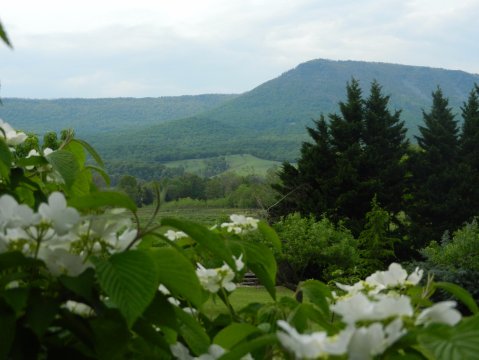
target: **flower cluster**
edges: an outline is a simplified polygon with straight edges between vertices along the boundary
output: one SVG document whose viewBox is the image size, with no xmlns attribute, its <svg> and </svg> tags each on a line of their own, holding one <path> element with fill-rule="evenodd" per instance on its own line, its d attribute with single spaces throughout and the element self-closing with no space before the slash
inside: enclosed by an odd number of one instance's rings
<svg viewBox="0 0 479 360">
<path fill-rule="evenodd" d="M 230 292 L 236 289 L 236 285 L 233 281 L 235 277 L 235 273 L 226 263 L 222 266 L 218 268 L 212 268 L 208 269 L 204 267 L 198 263 L 196 273 L 199 279 L 201 285 L 208 291 L 212 293 L 218 292 L 220 288 L 224 288 L 226 290 Z M 242 260 L 242 254 L 237 258 L 233 256 L 235 263 L 236 270 L 240 271 L 244 268 L 244 264 Z"/>
<path fill-rule="evenodd" d="M 210 345 L 208 349 L 208 352 L 197 357 L 192 357 L 187 347 L 178 342 L 170 346 L 172 354 L 174 355 L 176 359 L 181 360 L 215 360 L 219 358 L 226 353 L 225 349 L 218 345 L 214 344 Z M 240 360 L 253 360 L 253 359 L 250 353 L 240 358 Z"/>
<path fill-rule="evenodd" d="M 239 234 L 251 231 L 257 229 L 259 220 L 251 217 L 247 217 L 243 215 L 232 214 L 230 217 L 231 222 L 224 223 L 220 224 L 221 228 L 226 228 L 228 232 L 233 232 L 231 233 Z"/>
<path fill-rule="evenodd" d="M 79 274 L 91 265 L 88 260 L 89 255 L 119 251 L 126 248 L 136 236 L 136 229 L 131 229 L 131 220 L 119 210 L 92 217 L 82 217 L 75 208 L 69 207 L 63 194 L 59 192 L 53 192 L 48 198 L 48 203 L 41 203 L 36 213 L 28 205 L 19 204 L 12 195 L 5 194 L 0 197 L 0 252 L 12 250 L 19 250 L 27 256 L 43 260 L 51 273 L 56 276 L 64 273 L 74 276 Z"/>
<path fill-rule="evenodd" d="M 343 355 L 347 354 L 349 359 L 370 359 L 382 353 L 408 332 L 406 323 L 418 326 L 434 323 L 447 324 L 453 326 L 461 320 L 461 314 L 454 308 L 456 303 L 452 301 L 440 302 L 416 314 L 408 296 L 400 293 L 401 291 L 420 282 L 423 274 L 422 270 L 417 269 L 409 275 L 399 264 L 392 263 L 387 271 L 378 271 L 367 278 L 351 286 L 340 284 L 336 285 L 347 293 L 342 296 L 336 296 L 336 302 L 329 307 L 334 313 L 340 315 L 341 319 L 345 326 L 344 330 L 333 336 L 328 336 L 326 332 L 317 332 L 310 334 L 300 334 L 286 322 L 282 321 L 277 323 L 283 331 L 278 332 L 277 336 L 284 347 L 294 353 L 297 358 L 307 359 L 333 355 Z"/>
<path fill-rule="evenodd" d="M 176 241 L 182 238 L 184 238 L 188 237 L 188 235 L 182 231 L 167 230 L 164 235 L 168 240 L 172 241 Z"/>
</svg>

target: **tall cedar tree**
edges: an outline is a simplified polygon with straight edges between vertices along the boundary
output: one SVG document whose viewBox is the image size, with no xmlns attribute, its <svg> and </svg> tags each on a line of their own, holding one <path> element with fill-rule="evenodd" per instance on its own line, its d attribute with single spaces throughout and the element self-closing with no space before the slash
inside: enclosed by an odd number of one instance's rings
<svg viewBox="0 0 479 360">
<path fill-rule="evenodd" d="M 368 198 L 372 199 L 376 194 L 378 201 L 390 215 L 397 213 L 402 210 L 402 201 L 404 193 L 406 168 L 404 161 L 409 145 L 406 135 L 407 130 L 404 124 L 400 119 L 400 110 L 392 112 L 388 111 L 389 96 L 382 95 L 380 86 L 375 80 L 371 86 L 370 94 L 365 104 L 363 142 L 364 146 L 361 171 L 363 186 Z"/>
<path fill-rule="evenodd" d="M 372 85 L 370 98 L 364 103 L 358 82 L 353 79 L 347 86 L 347 102 L 339 102 L 340 114 L 331 114 L 329 125 L 322 116 L 316 123 L 316 128 L 307 130 L 315 143 L 303 143 L 297 169 L 290 164 L 284 164 L 280 174 L 281 184 L 275 187 L 283 198 L 273 215 L 284 215 L 293 211 L 300 211 L 303 215 L 313 214 L 319 217 L 324 214 L 335 221 L 344 220 L 346 224 L 356 235 L 362 230 L 365 214 L 369 211 L 372 198 L 376 194 L 390 213 L 399 209 L 402 192 L 401 182 L 405 171 L 400 167 L 400 160 L 406 150 L 405 130 L 403 124 L 399 119 L 399 111 L 392 114 L 387 110 L 389 97 L 381 95 L 381 88 L 376 82 Z"/>
<path fill-rule="evenodd" d="M 462 175 L 462 179 L 460 189 L 460 194 L 463 201 L 464 221 L 469 221 L 474 216 L 479 215 L 479 183 L 479 87 L 475 84 L 475 88 L 471 91 L 467 102 L 465 102 L 461 108 L 463 121 L 462 131 L 460 139 L 460 150 L 461 168 L 459 171 Z"/>
<path fill-rule="evenodd" d="M 433 102 L 430 112 L 423 112 L 424 126 L 418 127 L 421 135 L 416 137 L 420 150 L 411 154 L 410 163 L 412 176 L 411 189 L 411 201 L 408 212 L 412 222 L 411 227 L 412 238 L 416 249 L 423 248 L 430 240 L 440 240 L 444 232 L 456 230 L 464 220 L 462 203 L 459 191 L 461 180 L 458 163 L 459 151 L 458 126 L 450 107 L 440 88 L 432 94 Z"/>
</svg>

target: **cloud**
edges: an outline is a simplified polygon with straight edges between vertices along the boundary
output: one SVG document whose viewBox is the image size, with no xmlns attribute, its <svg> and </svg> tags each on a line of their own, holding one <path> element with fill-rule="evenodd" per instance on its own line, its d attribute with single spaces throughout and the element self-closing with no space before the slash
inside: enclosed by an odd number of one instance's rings
<svg viewBox="0 0 479 360">
<path fill-rule="evenodd" d="M 475 0 L 389 0 L 338 1 L 318 0 L 210 0 L 196 1 L 138 0 L 134 2 L 103 0 L 68 1 L 48 0 L 41 2 L 19 0 L 2 5 L 2 17 L 15 47 L 13 52 L 0 47 L 0 76 L 3 96 L 57 97 L 74 96 L 94 97 L 101 96 L 153 96 L 191 94 L 206 92 L 243 92 L 305 61 L 316 58 L 347 59 L 388 62 L 459 69 L 479 73 L 479 50 L 475 44 L 479 33 L 474 15 L 479 13 L 479 3 Z"/>
</svg>

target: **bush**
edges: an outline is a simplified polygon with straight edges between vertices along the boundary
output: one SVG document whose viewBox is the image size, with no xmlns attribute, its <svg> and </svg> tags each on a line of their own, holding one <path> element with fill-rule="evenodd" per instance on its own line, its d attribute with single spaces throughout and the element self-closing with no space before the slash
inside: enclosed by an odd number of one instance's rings
<svg viewBox="0 0 479 360">
<path fill-rule="evenodd" d="M 295 283 L 308 278 L 313 278 L 328 281 L 342 279 L 352 276 L 356 271 L 355 267 L 359 262 L 359 256 L 357 250 L 357 243 L 350 231 L 341 226 L 336 227 L 326 217 L 318 221 L 313 217 L 303 217 L 298 213 L 294 213 L 283 218 L 274 226 L 283 244 L 283 252 L 278 257 L 281 272 L 280 279 L 288 283 Z"/>
<path fill-rule="evenodd" d="M 437 280 L 454 282 L 467 289 L 473 295 L 476 300 L 479 300 L 479 289 L 477 286 L 477 280 L 479 276 L 479 224 L 477 218 L 470 223 L 465 224 L 462 228 L 453 233 L 452 240 L 446 233 L 440 244 L 434 240 L 428 247 L 424 248 L 421 252 L 427 259 L 424 263 L 424 267 L 432 272 L 435 276 Z"/>
</svg>

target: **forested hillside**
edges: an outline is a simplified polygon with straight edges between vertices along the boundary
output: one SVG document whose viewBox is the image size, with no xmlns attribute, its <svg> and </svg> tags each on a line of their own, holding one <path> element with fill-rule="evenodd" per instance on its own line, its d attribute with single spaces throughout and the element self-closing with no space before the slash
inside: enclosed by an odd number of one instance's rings
<svg viewBox="0 0 479 360">
<path fill-rule="evenodd" d="M 147 98 L 116 98 L 94 99 L 58 99 L 50 100 L 28 99 L 6 98 L 2 99 L 3 104 L 0 108 L 0 118 L 7 119 L 18 127 L 41 134 L 47 131 L 58 131 L 65 128 L 73 128 L 79 136 L 89 138 L 93 135 L 108 132 L 116 134 L 136 128 L 160 123 L 169 120 L 183 118 L 219 106 L 224 102 L 233 99 L 236 95 L 207 94 L 208 95 Z"/>
<path fill-rule="evenodd" d="M 475 83 L 479 81 L 479 75 L 458 71 L 412 66 L 354 61 L 313 60 L 305 63 L 241 95 L 210 95 L 152 98 L 30 100 L 18 99 L 3 99 L 4 106 L 0 106 L 0 117 L 13 123 L 18 127 L 40 132 L 71 127 L 77 130 L 77 135 L 91 142 L 103 155 L 107 161 L 113 159 L 127 163 L 141 161 L 161 163 L 177 160 L 212 157 L 220 155 L 249 154 L 265 159 L 295 161 L 298 155 L 301 142 L 306 139 L 305 128 L 322 113 L 326 115 L 338 111 L 338 102 L 345 97 L 345 84 L 353 78 L 357 79 L 366 93 L 374 79 L 382 86 L 384 93 L 391 95 L 390 110 L 402 109 L 401 119 L 405 121 L 409 138 L 418 134 L 418 126 L 422 118 L 422 110 L 430 106 L 432 93 L 439 85 L 448 99 L 454 113 L 458 113 L 462 103 Z"/>
<path fill-rule="evenodd" d="M 429 108 L 431 101 L 431 94 L 439 85 L 456 114 L 475 82 L 479 82 L 479 76 L 459 71 L 400 65 L 351 61 L 314 60 L 303 64 L 214 109 L 190 118 L 157 125 L 136 131 L 131 134 L 115 135 L 111 134 L 99 147 L 105 156 L 112 156 L 120 151 L 124 144 L 128 144 L 126 157 L 134 158 L 146 156 L 153 160 L 162 161 L 240 153 L 250 153 L 259 157 L 276 160 L 294 160 L 298 154 L 301 141 L 305 140 L 305 126 L 312 124 L 312 119 L 317 119 L 321 113 L 327 114 L 338 110 L 338 102 L 345 96 L 345 84 L 353 78 L 357 79 L 363 88 L 368 90 L 371 82 L 376 79 L 382 86 L 385 93 L 391 95 L 390 105 L 392 109 L 402 109 L 401 117 L 406 123 L 410 137 L 418 132 L 417 128 L 422 118 L 422 109 Z"/>
</svg>

